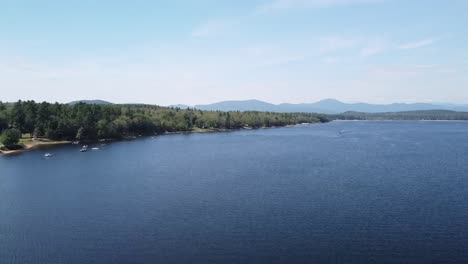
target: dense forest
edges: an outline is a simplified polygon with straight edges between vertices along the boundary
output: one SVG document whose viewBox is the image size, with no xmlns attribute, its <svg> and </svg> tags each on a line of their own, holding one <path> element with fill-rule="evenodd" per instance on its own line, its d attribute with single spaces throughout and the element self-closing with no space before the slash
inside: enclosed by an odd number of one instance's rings
<svg viewBox="0 0 468 264">
<path fill-rule="evenodd" d="M 238 129 L 246 127 L 254 128 L 280 126 L 305 123 L 328 122 L 327 118 L 321 115 L 304 113 L 237 112 L 202 111 L 193 109 L 168 108 L 150 105 L 103 105 L 79 103 L 74 105 L 57 103 L 53 104 L 45 102 L 39 103 L 32 101 L 19 101 L 15 103 L 0 103 L 0 141 L 12 143 L 6 139 L 20 133 L 28 133 L 34 137 L 56 140 L 92 140 L 106 138 L 121 138 L 126 136 L 156 134 L 168 132 L 177 132 L 192 131 L 196 129 Z"/>
</svg>

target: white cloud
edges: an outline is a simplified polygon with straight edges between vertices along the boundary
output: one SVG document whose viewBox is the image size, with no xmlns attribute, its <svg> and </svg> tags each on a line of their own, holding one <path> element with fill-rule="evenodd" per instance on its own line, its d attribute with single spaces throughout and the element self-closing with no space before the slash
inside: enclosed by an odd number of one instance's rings
<svg viewBox="0 0 468 264">
<path fill-rule="evenodd" d="M 399 49 L 405 50 L 410 49 L 414 49 L 426 46 L 428 46 L 436 42 L 438 40 L 436 39 L 423 39 L 425 40 L 420 40 L 418 41 L 406 43 L 399 46 Z"/>
</svg>

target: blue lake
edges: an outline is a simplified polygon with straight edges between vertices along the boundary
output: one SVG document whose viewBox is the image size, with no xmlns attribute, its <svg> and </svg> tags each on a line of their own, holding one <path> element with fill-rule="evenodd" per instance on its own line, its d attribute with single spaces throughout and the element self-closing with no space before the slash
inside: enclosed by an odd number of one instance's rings
<svg viewBox="0 0 468 264">
<path fill-rule="evenodd" d="M 326 124 L 221 133 L 160 136 L 113 143 L 103 146 L 97 151 L 79 152 L 79 146 L 66 146 L 48 149 L 55 156 L 47 159 L 43 157 L 45 150 L 34 150 L 17 156 L 0 156 L 0 263 L 24 264 L 49 263 L 86 264 L 109 263 L 315 263 L 468 263 L 468 122 L 333 122 Z"/>
</svg>

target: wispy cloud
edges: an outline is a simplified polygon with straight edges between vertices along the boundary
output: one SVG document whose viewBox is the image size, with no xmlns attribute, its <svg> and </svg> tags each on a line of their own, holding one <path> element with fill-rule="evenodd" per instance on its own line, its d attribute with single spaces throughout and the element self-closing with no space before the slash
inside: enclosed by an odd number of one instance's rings
<svg viewBox="0 0 468 264">
<path fill-rule="evenodd" d="M 258 63 L 253 65 L 253 68 L 256 68 L 269 67 L 282 65 L 296 62 L 304 60 L 307 57 L 303 56 L 285 56 L 283 57 L 279 57 L 267 59 L 263 61 L 259 61 Z"/>
<path fill-rule="evenodd" d="M 341 60 L 342 62 L 342 59 L 337 57 L 327 57 L 323 59 L 323 62 L 326 64 L 336 64 L 340 62 Z"/>
<path fill-rule="evenodd" d="M 451 74 L 459 72 L 456 68 L 449 65 L 425 64 L 409 64 L 407 65 L 375 65 L 370 68 L 368 73 L 378 79 L 385 80 L 394 79 L 392 80 L 401 79 L 413 78 L 417 76 L 434 76 L 440 74 Z"/>
<path fill-rule="evenodd" d="M 297 8 L 324 8 L 340 6 L 345 6 L 354 5 L 376 3 L 383 2 L 386 0 L 273 0 L 272 2 L 268 3 L 260 8 L 260 11 L 266 12 L 271 11 L 284 9 Z"/>
<path fill-rule="evenodd" d="M 353 47 L 358 43 L 358 40 L 353 38 L 342 37 L 338 36 L 328 36 L 326 37 L 321 37 L 319 40 L 319 49 L 320 53 L 324 54 L 336 51 Z"/>
<path fill-rule="evenodd" d="M 434 38 L 432 39 L 428 39 L 420 40 L 413 42 L 406 43 L 399 46 L 399 49 L 405 50 L 410 49 L 414 49 L 422 47 L 431 45 L 437 41 L 439 39 L 434 39 Z"/>
<path fill-rule="evenodd" d="M 235 51 L 231 54 L 232 58 L 230 64 L 232 64 L 235 60 L 239 66 L 243 68 L 254 69 L 269 67 L 281 66 L 303 61 L 307 59 L 309 54 L 303 50 L 299 48 L 294 49 L 290 48 L 285 49 L 282 47 L 275 45 L 269 44 L 267 45 L 260 45 L 252 46 L 242 49 Z"/>
<path fill-rule="evenodd" d="M 194 37 L 205 37 L 217 35 L 221 34 L 225 32 L 230 28 L 240 23 L 240 19 L 219 19 L 217 20 L 212 20 L 204 23 L 194 28 L 191 35 Z"/>
<path fill-rule="evenodd" d="M 352 37 L 334 36 L 328 36 L 319 38 L 319 53 L 322 55 L 329 55 L 332 53 L 338 53 L 351 55 L 356 54 L 363 57 L 368 57 L 380 54 L 386 52 L 390 46 L 390 42 L 385 39 L 381 37 L 360 37 L 356 36 Z"/>
<path fill-rule="evenodd" d="M 368 57 L 380 54 L 384 52 L 388 49 L 388 44 L 386 41 L 382 40 L 373 40 L 368 43 L 361 49 L 360 54 L 360 55 L 364 57 Z"/>
</svg>

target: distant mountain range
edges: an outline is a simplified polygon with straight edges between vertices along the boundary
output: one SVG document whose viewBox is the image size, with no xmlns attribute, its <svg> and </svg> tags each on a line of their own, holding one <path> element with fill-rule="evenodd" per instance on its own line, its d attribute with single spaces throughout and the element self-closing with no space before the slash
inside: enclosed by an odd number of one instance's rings
<svg viewBox="0 0 468 264">
<path fill-rule="evenodd" d="M 203 105 L 197 105 L 191 106 L 182 104 L 174 105 L 170 105 L 170 107 L 177 107 L 182 109 L 191 108 L 212 111 L 256 111 L 279 112 L 291 113 L 294 112 L 319 113 L 328 114 L 336 114 L 348 112 L 373 113 L 405 112 L 410 111 L 439 110 L 445 110 L 461 112 L 468 112 L 468 105 L 443 103 L 414 103 L 408 104 L 404 103 L 382 104 L 356 103 L 346 103 L 333 99 L 327 99 L 312 103 L 290 104 L 291 103 L 274 104 L 257 100 L 224 101 L 216 103 Z M 79 103 L 106 105 L 112 104 L 111 102 L 100 100 L 79 100 L 68 103 L 72 105 Z"/>
<path fill-rule="evenodd" d="M 410 111 L 433 110 L 447 110 L 463 112 L 468 112 L 468 105 L 424 103 L 417 103 L 407 104 L 403 103 L 383 104 L 353 103 L 346 103 L 333 99 L 326 99 L 313 103 L 291 104 L 287 103 L 279 104 L 273 104 L 257 100 L 231 101 L 224 101 L 212 104 L 191 106 L 185 105 L 173 105 L 170 107 L 189 108 L 194 108 L 202 110 L 237 111 L 258 111 L 281 112 L 305 112 L 331 114 L 343 113 L 349 111 L 371 113 L 398 112 Z"/>
<path fill-rule="evenodd" d="M 80 103 L 90 104 L 103 105 L 108 105 L 113 104 L 113 103 L 102 100 L 77 100 L 79 101 L 75 101 L 68 103 L 70 105 L 74 105 Z"/>
</svg>

